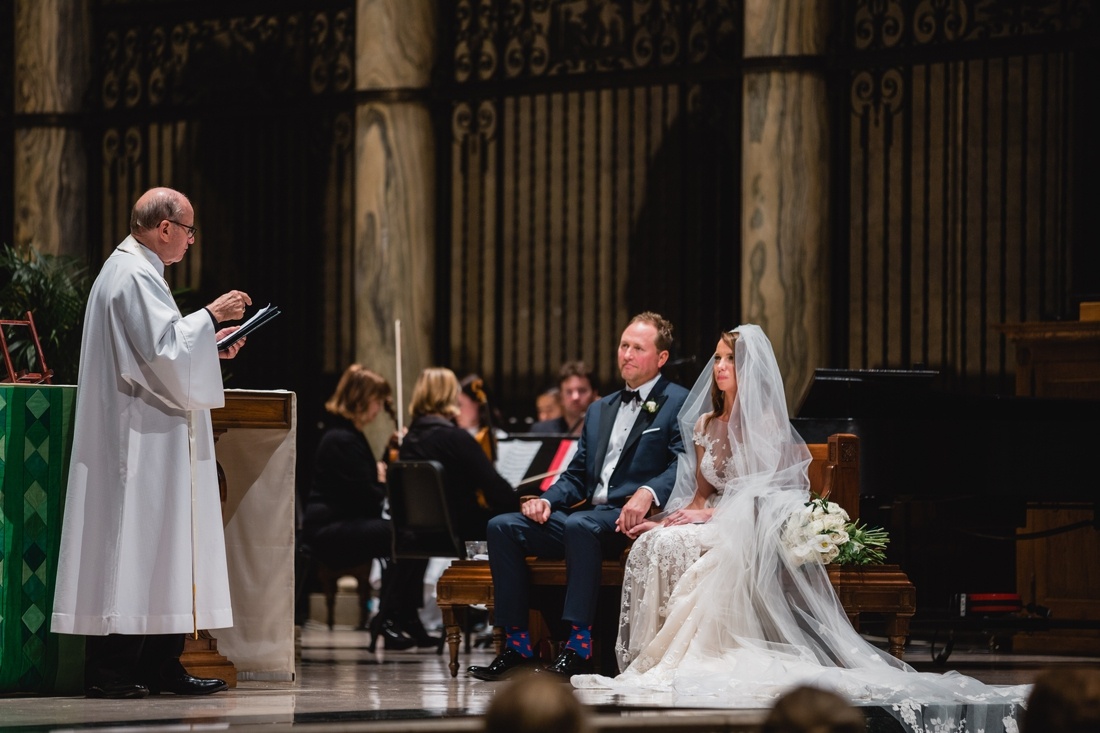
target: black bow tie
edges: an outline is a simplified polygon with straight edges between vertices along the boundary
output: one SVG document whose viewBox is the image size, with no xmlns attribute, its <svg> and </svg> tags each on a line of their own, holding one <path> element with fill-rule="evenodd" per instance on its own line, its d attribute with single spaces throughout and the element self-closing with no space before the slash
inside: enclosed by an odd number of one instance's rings
<svg viewBox="0 0 1100 733">
<path fill-rule="evenodd" d="M 629 390 L 623 389 L 621 395 L 622 404 L 629 404 L 633 402 L 641 402 L 641 396 L 639 391 L 635 390 Z"/>
</svg>

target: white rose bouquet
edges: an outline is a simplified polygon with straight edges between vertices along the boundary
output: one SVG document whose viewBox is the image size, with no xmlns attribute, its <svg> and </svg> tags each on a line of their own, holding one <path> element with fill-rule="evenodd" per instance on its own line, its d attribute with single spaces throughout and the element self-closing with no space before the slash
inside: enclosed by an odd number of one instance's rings
<svg viewBox="0 0 1100 733">
<path fill-rule="evenodd" d="M 783 542 L 796 565 L 811 562 L 861 565 L 882 564 L 885 560 L 884 549 L 890 539 L 883 528 L 870 528 L 853 521 L 842 507 L 813 494 L 810 501 L 793 513 L 784 526 L 783 533 Z"/>
</svg>

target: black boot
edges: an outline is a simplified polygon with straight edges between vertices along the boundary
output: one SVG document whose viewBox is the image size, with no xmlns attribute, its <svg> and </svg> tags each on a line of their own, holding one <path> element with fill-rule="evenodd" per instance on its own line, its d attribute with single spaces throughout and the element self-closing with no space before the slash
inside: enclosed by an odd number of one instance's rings
<svg viewBox="0 0 1100 733">
<path fill-rule="evenodd" d="M 385 650 L 396 651 L 406 650 L 416 645 L 416 641 L 412 638 L 403 634 L 393 620 L 385 618 L 380 612 L 372 618 L 369 625 L 371 640 L 367 651 L 375 652 L 379 635 L 383 638 Z"/>
</svg>

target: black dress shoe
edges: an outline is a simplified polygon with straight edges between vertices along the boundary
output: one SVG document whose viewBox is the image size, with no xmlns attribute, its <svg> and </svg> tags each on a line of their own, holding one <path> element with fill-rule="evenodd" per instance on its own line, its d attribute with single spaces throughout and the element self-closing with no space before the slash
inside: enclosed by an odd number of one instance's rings
<svg viewBox="0 0 1100 733">
<path fill-rule="evenodd" d="M 496 657 L 489 666 L 470 666 L 467 671 L 469 675 L 481 680 L 490 681 L 504 680 L 518 673 L 525 671 L 534 671 L 537 667 L 537 661 L 534 657 L 528 658 L 511 648 L 507 648 Z"/>
<path fill-rule="evenodd" d="M 214 693 L 228 689 L 228 684 L 223 680 L 215 678 L 198 678 L 184 673 L 177 676 L 160 678 L 157 682 L 149 684 L 149 691 L 153 694 L 158 694 L 162 692 L 168 692 L 179 695 L 202 695 Z"/>
<path fill-rule="evenodd" d="M 135 682 L 115 681 L 117 682 L 93 684 L 86 687 L 85 692 L 86 697 L 91 698 L 114 699 L 138 699 L 147 697 L 151 691 L 145 686 Z"/>
<path fill-rule="evenodd" d="M 438 637 L 431 636 L 424 627 L 418 616 L 411 616 L 405 619 L 400 619 L 395 621 L 397 628 L 403 633 L 414 640 L 414 644 L 416 648 L 435 648 L 440 655 L 442 653 L 445 639 L 442 635 Z"/>
<path fill-rule="evenodd" d="M 386 619 L 379 614 L 372 617 L 369 627 L 371 639 L 368 651 L 372 653 L 376 651 L 378 638 L 382 636 L 384 647 L 387 651 L 400 651 L 409 649 L 417 645 L 416 640 L 402 633 L 397 624 L 391 619 Z"/>
<path fill-rule="evenodd" d="M 593 669 L 592 659 L 584 659 L 575 651 L 571 649 L 565 649 L 554 661 L 550 666 L 546 667 L 543 671 L 560 676 L 567 682 L 573 675 L 591 673 Z"/>
</svg>

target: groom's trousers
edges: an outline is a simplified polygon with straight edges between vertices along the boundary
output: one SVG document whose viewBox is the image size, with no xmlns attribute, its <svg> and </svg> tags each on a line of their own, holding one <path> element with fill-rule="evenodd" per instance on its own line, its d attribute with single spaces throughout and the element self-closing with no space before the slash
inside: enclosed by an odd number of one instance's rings
<svg viewBox="0 0 1100 733">
<path fill-rule="evenodd" d="M 527 556 L 565 560 L 567 581 L 562 620 L 581 626 L 593 625 L 604 557 L 618 557 L 630 540 L 614 530 L 620 508 L 603 505 L 592 509 L 572 512 L 553 511 L 545 524 L 539 524 L 518 513 L 498 515 L 489 521 L 487 530 L 488 552 L 494 587 L 494 616 L 496 625 L 527 628 L 529 608 L 529 574 L 526 564 Z"/>
</svg>

